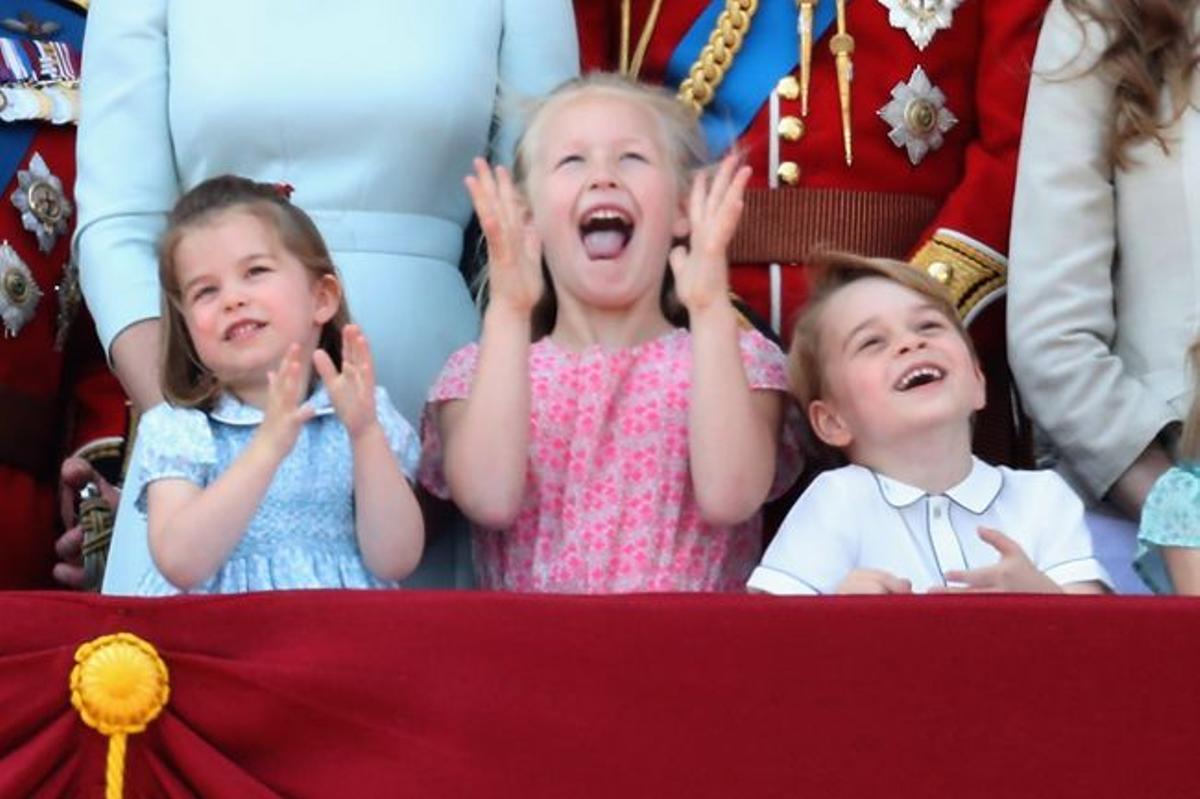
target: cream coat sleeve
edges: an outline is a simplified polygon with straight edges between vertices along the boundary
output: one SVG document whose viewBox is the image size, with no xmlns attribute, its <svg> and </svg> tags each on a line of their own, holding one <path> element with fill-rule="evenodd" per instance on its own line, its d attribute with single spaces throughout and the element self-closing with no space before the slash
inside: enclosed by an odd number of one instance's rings
<svg viewBox="0 0 1200 799">
<path fill-rule="evenodd" d="M 1118 266 L 1118 240 L 1132 231 L 1119 230 L 1113 167 L 1106 153 L 1106 135 L 1113 110 L 1112 87 L 1098 71 L 1090 71 L 1104 40 L 1099 30 L 1082 26 L 1055 0 L 1047 15 L 1038 46 L 1022 138 L 1015 197 L 1008 284 L 1008 342 L 1011 365 L 1024 402 L 1036 425 L 1046 432 L 1066 466 L 1094 496 L 1101 497 L 1163 427 L 1176 417 L 1171 408 L 1147 389 L 1113 351 L 1119 331 L 1115 312 L 1114 273 Z"/>
<path fill-rule="evenodd" d="M 167 0 L 95 0 L 91 5 L 84 45 L 85 76 L 82 85 L 82 113 L 78 139 L 78 174 L 76 190 L 80 219 L 75 239 L 82 288 L 106 351 L 120 332 L 133 323 L 160 315 L 155 245 L 179 192 L 168 120 L 168 54 L 166 30 Z"/>
</svg>

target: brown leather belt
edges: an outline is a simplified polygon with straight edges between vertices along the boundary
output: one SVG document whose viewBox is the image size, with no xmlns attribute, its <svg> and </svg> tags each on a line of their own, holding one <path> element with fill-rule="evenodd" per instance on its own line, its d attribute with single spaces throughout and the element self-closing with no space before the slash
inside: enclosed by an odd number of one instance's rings
<svg viewBox="0 0 1200 799">
<path fill-rule="evenodd" d="M 923 230 L 931 224 L 941 204 L 938 200 L 920 195 L 813 188 L 747 189 L 741 222 L 730 248 L 730 263 L 805 263 L 815 251 L 826 249 L 844 250 L 871 256 L 907 258 Z"/>
<path fill-rule="evenodd" d="M 60 428 L 61 413 L 57 401 L 43 397 L 37 397 L 0 385 L 0 463 L 31 474 L 40 479 L 46 479 L 54 474 L 59 460 L 59 448 L 62 432 Z"/>
</svg>

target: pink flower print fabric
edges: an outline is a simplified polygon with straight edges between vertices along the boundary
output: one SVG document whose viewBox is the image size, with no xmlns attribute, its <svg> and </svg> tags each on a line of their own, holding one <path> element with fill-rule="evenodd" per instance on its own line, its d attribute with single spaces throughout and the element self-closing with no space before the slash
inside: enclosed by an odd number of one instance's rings
<svg viewBox="0 0 1200 799">
<path fill-rule="evenodd" d="M 530 363 L 532 413 L 526 496 L 516 521 L 508 530 L 473 529 L 474 559 L 480 586 L 489 589 L 583 593 L 654 591 L 741 591 L 762 550 L 760 515 L 733 527 L 716 527 L 702 521 L 693 493 L 689 470 L 687 417 L 691 374 L 691 336 L 682 328 L 635 347 L 614 350 L 596 346 L 570 353 L 544 338 L 531 346 Z M 419 479 L 432 493 L 446 498 L 449 494 L 442 470 L 442 447 L 432 409 L 439 403 L 468 397 L 479 348 L 473 343 L 452 355 L 432 389 L 423 421 L 424 456 Z M 755 331 L 740 332 L 741 355 L 749 384 L 753 389 L 788 392 L 785 359 L 779 348 Z M 801 468 L 799 412 L 789 398 L 778 454 L 772 497 L 789 488 Z"/>
</svg>

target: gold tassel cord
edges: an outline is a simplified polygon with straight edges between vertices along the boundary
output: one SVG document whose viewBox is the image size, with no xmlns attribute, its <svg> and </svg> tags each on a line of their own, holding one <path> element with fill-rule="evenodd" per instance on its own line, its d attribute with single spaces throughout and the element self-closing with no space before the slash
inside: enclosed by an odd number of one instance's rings
<svg viewBox="0 0 1200 799">
<path fill-rule="evenodd" d="M 131 633 L 122 632 L 97 638 L 80 646 L 75 653 L 75 664 L 69 680 L 71 701 L 85 724 L 110 738 L 106 763 L 105 799 L 120 799 L 123 793 L 124 770 L 127 736 L 141 732 L 159 715 L 169 699 L 169 676 L 166 666 L 152 645 Z"/>
<path fill-rule="evenodd" d="M 758 9 L 758 0 L 726 0 L 725 8 L 719 15 L 714 29 L 699 56 L 680 86 L 678 97 L 698 114 L 711 102 L 717 87 L 724 78 L 749 31 L 754 16 Z"/>
</svg>

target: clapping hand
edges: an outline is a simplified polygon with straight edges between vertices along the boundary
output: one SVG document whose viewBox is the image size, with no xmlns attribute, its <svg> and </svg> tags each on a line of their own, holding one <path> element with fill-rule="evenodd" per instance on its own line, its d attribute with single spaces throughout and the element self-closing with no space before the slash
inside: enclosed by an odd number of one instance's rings
<svg viewBox="0 0 1200 799">
<path fill-rule="evenodd" d="M 350 323 L 342 329 L 342 361 L 339 373 L 328 353 L 320 349 L 313 353 L 313 363 L 329 394 L 336 413 L 348 432 L 352 443 L 378 423 L 375 398 L 376 385 L 369 347 L 365 336 L 359 326 Z"/>
<path fill-rule="evenodd" d="M 302 362 L 299 344 L 293 343 L 288 348 L 277 370 L 268 373 L 268 394 L 264 416 L 258 435 L 268 447 L 273 456 L 281 460 L 291 451 L 304 424 L 313 417 L 314 411 L 310 406 L 301 404 L 307 393 L 307 370 Z"/>
<path fill-rule="evenodd" d="M 720 164 L 710 182 L 708 172 L 700 172 L 693 182 L 688 203 L 690 234 L 688 247 L 678 246 L 672 249 L 669 259 L 675 282 L 676 295 L 692 316 L 728 298 L 728 268 L 727 251 L 737 227 L 744 204 L 744 190 L 751 173 L 750 166 L 739 166 L 736 155 L 728 155 Z"/>
<path fill-rule="evenodd" d="M 544 289 L 541 262 L 541 243 L 529 220 L 529 213 L 516 188 L 508 170 L 501 165 L 493 170 L 482 157 L 474 160 L 475 174 L 465 177 L 465 183 L 487 242 L 490 303 L 502 305 L 521 314 L 528 314 L 541 297 Z"/>
</svg>

